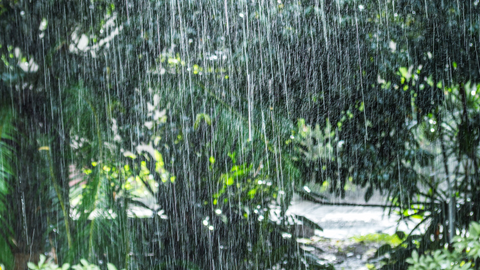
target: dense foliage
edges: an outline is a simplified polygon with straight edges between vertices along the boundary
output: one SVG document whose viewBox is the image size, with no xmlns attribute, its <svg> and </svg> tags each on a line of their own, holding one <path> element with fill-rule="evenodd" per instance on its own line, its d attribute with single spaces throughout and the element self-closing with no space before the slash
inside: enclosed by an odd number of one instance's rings
<svg viewBox="0 0 480 270">
<path fill-rule="evenodd" d="M 480 134 L 478 79 L 479 11 L 478 2 L 442 1 L 441 6 L 432 1 L 189 1 L 18 1 L 0 0 L 0 218 L 1 227 L 0 260 L 9 267 L 29 253 L 49 252 L 60 263 L 76 263 L 81 256 L 92 262 L 111 262 L 121 268 L 212 269 L 220 266 L 244 268 L 326 268 L 315 257 L 300 249 L 296 241 L 294 219 L 285 215 L 295 190 L 312 201 L 319 201 L 316 195 L 301 190 L 310 183 L 326 184 L 337 196 L 344 196 L 347 182 L 367 188 L 365 198 L 368 202 L 375 189 L 387 196 L 390 208 L 407 218 L 419 218 L 428 225 L 426 232 L 410 234 L 399 248 L 378 251 L 377 256 L 389 252 L 384 267 L 405 267 L 409 254 L 441 248 L 473 220 L 480 220 L 477 159 Z M 148 218 L 133 217 L 131 209 L 141 209 Z"/>
<path fill-rule="evenodd" d="M 412 257 L 406 260 L 409 264 L 413 264 L 407 269 L 411 270 L 448 269 L 456 270 L 471 269 L 476 265 L 480 256 L 480 244 L 479 240 L 480 236 L 480 223 L 472 222 L 467 234 L 464 236 L 456 236 L 453 240 L 453 244 L 454 250 L 450 252 L 448 249 L 438 250 L 428 255 L 419 256 L 415 250 L 412 254 Z"/>
</svg>

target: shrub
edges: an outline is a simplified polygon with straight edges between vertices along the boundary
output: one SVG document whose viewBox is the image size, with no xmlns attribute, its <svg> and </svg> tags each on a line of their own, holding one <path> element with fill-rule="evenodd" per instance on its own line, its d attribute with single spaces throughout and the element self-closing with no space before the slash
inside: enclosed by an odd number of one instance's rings
<svg viewBox="0 0 480 270">
<path fill-rule="evenodd" d="M 469 227 L 468 233 L 464 236 L 458 236 L 454 237 L 453 246 L 454 248 L 452 252 L 447 249 L 437 250 L 429 254 L 419 256 L 417 251 L 412 252 L 412 257 L 407 259 L 407 263 L 412 264 L 407 270 L 435 270 L 439 269 L 458 270 L 473 269 L 475 260 L 480 259 L 480 223 L 472 222 Z"/>
</svg>

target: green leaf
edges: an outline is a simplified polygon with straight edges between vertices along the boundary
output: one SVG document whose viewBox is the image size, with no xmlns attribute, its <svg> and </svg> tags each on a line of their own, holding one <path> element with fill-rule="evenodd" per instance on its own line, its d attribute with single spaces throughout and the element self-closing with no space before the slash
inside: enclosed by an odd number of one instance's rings
<svg viewBox="0 0 480 270">
<path fill-rule="evenodd" d="M 29 269 L 39 269 L 34 263 L 30 262 L 28 262 L 27 265 Z"/>
<path fill-rule="evenodd" d="M 45 262 L 46 261 L 46 257 L 42 254 L 41 256 L 40 254 L 40 258 L 38 266 L 41 267 Z"/>
<path fill-rule="evenodd" d="M 430 75 L 427 80 L 427 84 L 431 86 L 432 88 L 434 83 L 433 81 L 433 77 L 434 76 Z"/>
<path fill-rule="evenodd" d="M 208 125 L 211 125 L 211 119 L 209 115 L 204 113 L 199 113 L 198 115 L 197 113 L 196 119 L 194 125 L 194 129 L 197 129 L 200 124 L 200 123 L 203 119 Z"/>
<path fill-rule="evenodd" d="M 359 109 L 359 111 L 363 112 L 364 110 L 364 102 L 361 102 Z"/>
<path fill-rule="evenodd" d="M 256 193 L 256 189 L 251 189 L 248 193 L 249 198 L 252 199 L 253 199 Z"/>
<path fill-rule="evenodd" d="M 235 163 L 236 165 L 236 152 L 230 153 L 229 151 L 227 155 L 231 158 L 231 159 L 234 165 Z"/>
<path fill-rule="evenodd" d="M 418 257 L 419 258 L 418 254 L 416 250 L 415 249 L 412 253 L 412 258 L 415 263 L 419 262 L 418 261 Z"/>
<path fill-rule="evenodd" d="M 395 233 L 398 237 L 400 239 L 404 239 L 406 235 L 403 231 L 396 231 L 396 233 Z"/>
<path fill-rule="evenodd" d="M 371 186 L 370 185 L 365 193 L 364 198 L 367 203 L 371 198 L 373 195 L 373 187 Z"/>
<path fill-rule="evenodd" d="M 375 253 L 375 257 L 378 257 L 383 255 L 392 251 L 392 248 L 390 244 L 385 244 L 381 246 L 378 249 Z"/>
<path fill-rule="evenodd" d="M 305 216 L 295 215 L 295 217 L 299 220 L 305 225 L 308 227 L 318 230 L 323 231 L 323 228 L 321 226 L 307 218 Z"/>
<path fill-rule="evenodd" d="M 107 269 L 110 270 L 117 270 L 117 269 L 113 264 L 109 263 L 107 263 Z"/>
<path fill-rule="evenodd" d="M 400 67 L 399 70 L 402 77 L 406 78 L 410 77 L 408 75 L 408 69 L 405 67 Z"/>
<path fill-rule="evenodd" d="M 84 266 L 88 266 L 89 264 L 85 259 L 81 259 L 80 261 Z"/>
<path fill-rule="evenodd" d="M 480 234 L 480 224 L 475 222 L 471 222 L 470 225 L 469 231 L 470 237 L 474 238 L 478 238 L 478 237 Z"/>
<path fill-rule="evenodd" d="M 8 269 L 13 269 L 14 263 L 14 257 L 7 242 L 3 237 L 4 236 L 0 236 L 0 263 L 3 263 L 7 270 Z"/>
</svg>

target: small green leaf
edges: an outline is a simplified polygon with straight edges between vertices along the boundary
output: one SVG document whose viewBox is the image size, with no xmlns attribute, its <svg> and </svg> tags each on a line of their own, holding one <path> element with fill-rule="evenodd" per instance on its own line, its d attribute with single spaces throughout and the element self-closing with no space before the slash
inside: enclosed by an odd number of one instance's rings
<svg viewBox="0 0 480 270">
<path fill-rule="evenodd" d="M 200 124 L 200 123 L 203 119 L 208 125 L 211 125 L 211 119 L 209 115 L 204 113 L 199 113 L 198 115 L 197 113 L 196 119 L 194 125 L 194 129 L 197 129 Z"/>
<path fill-rule="evenodd" d="M 434 82 L 433 81 L 433 77 L 431 74 L 427 79 L 427 84 L 433 87 Z"/>
<path fill-rule="evenodd" d="M 248 192 L 248 196 L 251 198 L 249 199 L 253 199 L 254 198 L 256 193 L 256 189 L 252 189 Z"/>
<path fill-rule="evenodd" d="M 44 255 L 40 255 L 40 259 L 38 265 L 40 267 L 43 265 L 46 260 L 46 257 Z"/>
<path fill-rule="evenodd" d="M 88 266 L 89 265 L 87 261 L 85 259 L 81 259 L 80 261 L 84 266 Z"/>
<path fill-rule="evenodd" d="M 304 216 L 296 215 L 294 216 L 304 224 L 302 225 L 304 225 L 313 229 L 320 230 L 318 231 L 323 231 L 323 228 L 321 226 L 307 218 Z"/>
<path fill-rule="evenodd" d="M 209 161 L 212 165 L 213 164 L 215 163 L 215 158 L 212 156 L 210 156 Z"/>
<path fill-rule="evenodd" d="M 371 186 L 370 185 L 365 194 L 364 200 L 365 199 L 366 202 L 368 202 L 371 198 L 373 195 L 373 187 Z"/>
<path fill-rule="evenodd" d="M 392 248 L 390 244 L 385 244 L 381 246 L 380 246 L 376 252 L 375 255 L 375 257 L 378 257 L 390 252 L 391 250 L 392 252 Z"/>
<path fill-rule="evenodd" d="M 364 109 L 364 102 L 361 102 L 359 109 L 360 112 L 361 110 L 361 113 Z"/>
<path fill-rule="evenodd" d="M 235 159 L 236 153 L 237 152 L 230 153 L 230 151 L 227 155 L 230 157 L 234 165 L 236 162 L 236 157 Z"/>
<path fill-rule="evenodd" d="M 396 231 L 396 233 L 395 233 L 398 237 L 400 239 L 404 239 L 406 235 L 403 231 Z"/>
<path fill-rule="evenodd" d="M 405 67 L 400 67 L 399 70 L 402 76 L 402 77 L 407 78 L 409 77 L 408 69 Z"/>
<path fill-rule="evenodd" d="M 226 186 L 230 186 L 234 184 L 234 180 L 233 177 L 229 177 L 227 180 L 226 184 L 228 185 Z"/>
<path fill-rule="evenodd" d="M 132 159 L 136 159 L 137 157 L 135 154 L 129 151 L 125 151 L 123 154 L 124 156 Z"/>
<path fill-rule="evenodd" d="M 418 262 L 418 258 L 419 258 L 418 254 L 416 250 L 415 249 L 412 253 L 412 258 L 414 262 Z"/>
</svg>

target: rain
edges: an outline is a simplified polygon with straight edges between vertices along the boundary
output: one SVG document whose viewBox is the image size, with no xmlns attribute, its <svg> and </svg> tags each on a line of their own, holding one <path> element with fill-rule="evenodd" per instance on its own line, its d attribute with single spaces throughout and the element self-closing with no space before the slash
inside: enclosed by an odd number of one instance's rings
<svg viewBox="0 0 480 270">
<path fill-rule="evenodd" d="M 480 269 L 480 113 L 480 1 L 370 0 L 77 0 L 0 0 L 0 270 L 48 269 L 177 269 L 271 269 L 363 270 L 382 269 Z"/>
</svg>

